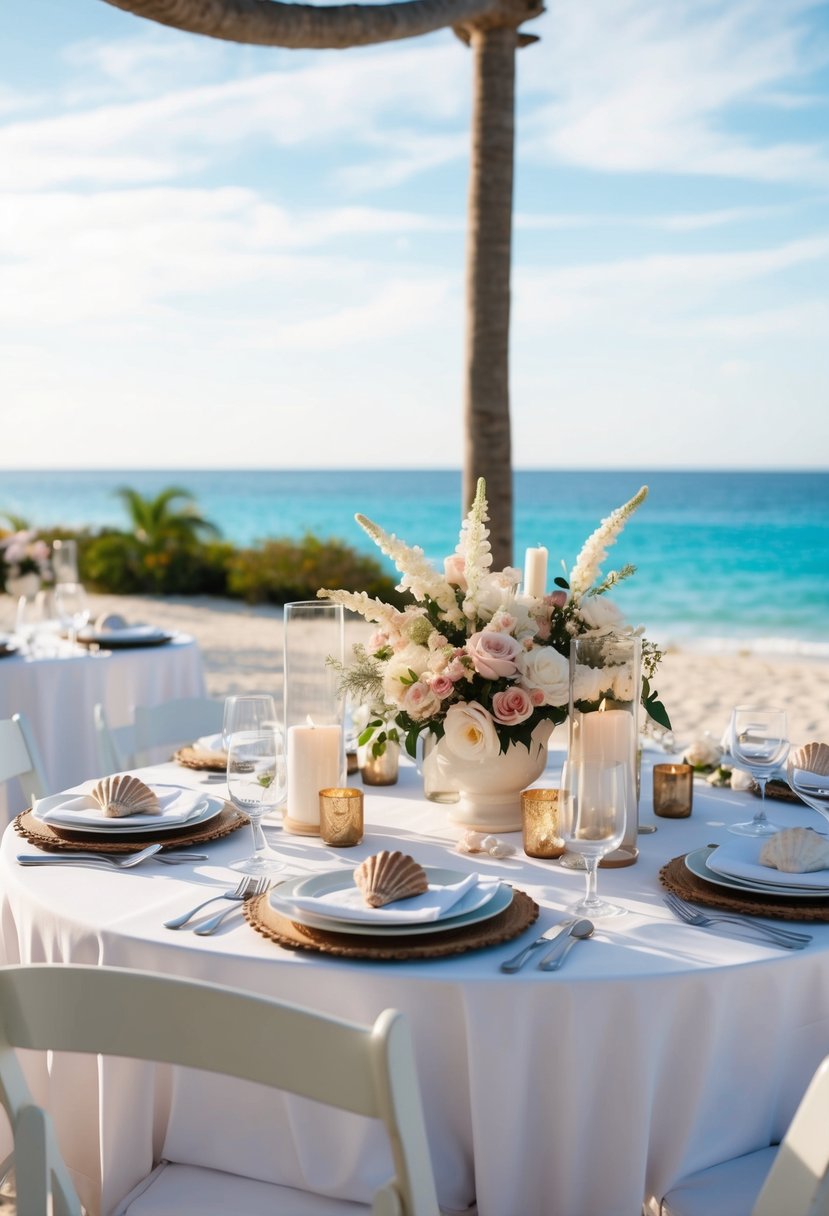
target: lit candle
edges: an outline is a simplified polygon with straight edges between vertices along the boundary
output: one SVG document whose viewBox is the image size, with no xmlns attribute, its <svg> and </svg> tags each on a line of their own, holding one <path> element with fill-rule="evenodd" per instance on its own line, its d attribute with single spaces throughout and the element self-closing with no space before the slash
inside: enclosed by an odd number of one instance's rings
<svg viewBox="0 0 829 1216">
<path fill-rule="evenodd" d="M 638 804 L 636 794 L 634 734 L 634 716 L 626 710 L 600 710 L 581 715 L 580 726 L 578 760 L 597 762 L 607 766 L 619 764 L 624 766 L 626 777 L 627 826 L 623 846 L 635 846 L 638 829 Z"/>
<path fill-rule="evenodd" d="M 525 565 L 523 591 L 525 595 L 541 599 L 545 595 L 546 587 L 548 552 L 546 547 L 540 546 L 535 548 L 527 548 L 525 556 Z"/>
<path fill-rule="evenodd" d="M 296 725 L 289 727 L 287 734 L 287 761 L 288 783 L 286 811 L 283 821 L 286 830 L 308 835 L 319 833 L 319 790 L 342 784 L 342 728 L 337 725 Z"/>
</svg>

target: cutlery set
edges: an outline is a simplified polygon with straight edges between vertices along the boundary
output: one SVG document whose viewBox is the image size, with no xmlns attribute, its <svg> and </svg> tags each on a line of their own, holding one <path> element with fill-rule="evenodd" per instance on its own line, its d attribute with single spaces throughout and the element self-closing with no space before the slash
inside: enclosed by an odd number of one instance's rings
<svg viewBox="0 0 829 1216">
<path fill-rule="evenodd" d="M 554 943 L 551 949 L 547 951 L 538 963 L 538 968 L 545 971 L 556 970 L 561 966 L 566 955 L 575 943 L 592 935 L 594 928 L 592 922 L 584 919 L 568 919 L 549 928 L 514 957 L 500 964 L 500 970 L 505 973 L 512 974 L 519 971 L 540 946 Z"/>
<path fill-rule="evenodd" d="M 174 865 L 207 859 L 207 854 L 178 851 L 161 852 L 163 845 L 157 843 L 148 846 L 138 852 L 122 856 L 95 852 L 85 853 L 81 852 L 20 854 L 16 856 L 17 863 L 24 866 L 46 866 L 50 865 L 87 866 L 108 869 L 130 869 L 153 857 L 158 861 L 167 864 Z"/>
<path fill-rule="evenodd" d="M 245 876 L 239 882 L 236 888 L 211 897 L 197 905 L 189 911 L 164 923 L 164 927 L 171 930 L 177 930 L 183 927 L 203 908 L 213 902 L 223 899 L 230 901 L 232 906 L 223 910 L 193 930 L 199 936 L 210 936 L 234 909 L 233 905 L 263 893 L 270 887 L 272 881 L 266 876 Z"/>
<path fill-rule="evenodd" d="M 669 893 L 664 898 L 665 905 L 679 918 L 689 924 L 698 927 L 715 927 L 722 924 L 732 926 L 743 932 L 752 932 L 768 944 L 787 949 L 803 949 L 812 939 L 811 935 L 777 926 L 771 926 L 754 918 L 722 913 L 705 914 L 673 893 Z"/>
</svg>

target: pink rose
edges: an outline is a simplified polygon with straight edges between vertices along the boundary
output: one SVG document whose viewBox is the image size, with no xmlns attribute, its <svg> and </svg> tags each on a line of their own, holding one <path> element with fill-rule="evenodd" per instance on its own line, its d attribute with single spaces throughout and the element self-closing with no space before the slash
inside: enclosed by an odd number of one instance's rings
<svg viewBox="0 0 829 1216">
<path fill-rule="evenodd" d="M 507 726 L 515 726 L 528 719 L 534 711 L 534 707 L 530 697 L 526 691 L 519 687 L 513 687 L 509 689 L 497 692 L 492 698 L 492 711 L 497 722 Z"/>
<path fill-rule="evenodd" d="M 449 584 L 457 587 L 464 591 L 468 588 L 465 573 L 465 559 L 456 553 L 444 559 L 444 577 Z"/>
<path fill-rule="evenodd" d="M 455 687 L 454 681 L 444 674 L 438 674 L 431 679 L 430 684 L 432 691 L 438 698 L 442 700 L 454 693 Z"/>
<path fill-rule="evenodd" d="M 514 676 L 517 670 L 517 658 L 522 652 L 522 645 L 508 634 L 490 630 L 483 630 L 473 634 L 467 641 L 466 650 L 474 665 L 476 671 L 486 679 L 496 679 Z"/>
<path fill-rule="evenodd" d="M 563 590 L 559 590 L 546 597 L 546 601 L 553 607 L 564 608 L 567 603 L 567 592 Z"/>
<path fill-rule="evenodd" d="M 414 721 L 419 721 L 431 717 L 437 710 L 440 704 L 437 697 L 432 688 L 422 681 L 418 681 L 406 688 L 400 702 L 400 708 Z"/>
<path fill-rule="evenodd" d="M 539 689 L 532 689 L 529 694 L 531 702 L 535 706 L 540 706 L 544 704 L 545 700 L 545 693 Z"/>
</svg>

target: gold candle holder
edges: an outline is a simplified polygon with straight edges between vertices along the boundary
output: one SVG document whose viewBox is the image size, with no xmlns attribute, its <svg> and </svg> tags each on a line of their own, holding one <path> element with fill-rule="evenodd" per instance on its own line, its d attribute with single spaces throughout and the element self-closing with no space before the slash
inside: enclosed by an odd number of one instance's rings
<svg viewBox="0 0 829 1216">
<path fill-rule="evenodd" d="M 325 843 L 333 847 L 352 847 L 362 840 L 364 827 L 363 806 L 363 794 L 361 790 L 352 788 L 327 788 L 319 791 L 320 828 L 320 836 Z"/>
<path fill-rule="evenodd" d="M 565 851 L 565 844 L 557 834 L 559 789 L 530 788 L 521 793 L 523 846 L 526 855 L 537 858 L 550 859 L 562 856 Z"/>
<path fill-rule="evenodd" d="M 383 753 L 374 757 L 370 744 L 366 747 L 360 770 L 363 782 L 367 785 L 383 786 L 395 784 L 398 780 L 400 747 L 399 743 L 387 741 Z"/>
<path fill-rule="evenodd" d="M 693 767 L 687 764 L 659 764 L 653 766 L 653 807 L 655 815 L 668 818 L 683 818 L 691 815 L 693 798 Z"/>
</svg>

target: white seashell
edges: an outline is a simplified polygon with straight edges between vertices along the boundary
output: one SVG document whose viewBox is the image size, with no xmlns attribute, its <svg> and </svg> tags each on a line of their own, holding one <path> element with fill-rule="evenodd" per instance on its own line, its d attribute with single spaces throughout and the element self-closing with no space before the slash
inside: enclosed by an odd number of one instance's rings
<svg viewBox="0 0 829 1216">
<path fill-rule="evenodd" d="M 515 853 L 514 847 L 503 841 L 498 841 L 497 843 L 489 847 L 488 851 L 491 856 L 499 859 L 508 857 Z"/>
<path fill-rule="evenodd" d="M 790 753 L 790 768 L 820 775 L 829 775 L 829 744 L 815 742 L 811 742 Z"/>
<path fill-rule="evenodd" d="M 730 784 L 730 788 L 737 791 L 749 791 L 753 789 L 756 783 L 751 774 L 743 770 L 734 768 L 731 773 Z"/>
<path fill-rule="evenodd" d="M 428 890 L 428 880 L 424 869 L 410 856 L 398 851 L 389 852 L 384 850 L 366 859 L 354 870 L 354 881 L 363 893 L 365 901 L 370 907 L 380 907 L 395 901 L 413 897 Z"/>
<path fill-rule="evenodd" d="M 761 864 L 789 873 L 805 873 L 829 869 L 829 842 L 812 829 L 800 827 L 782 830 L 765 840 L 760 851 L 759 859 Z"/>
<path fill-rule="evenodd" d="M 156 795 L 145 783 L 136 777 L 124 774 L 111 776 L 101 780 L 94 788 L 91 795 L 100 805 L 106 817 L 121 817 L 137 814 L 159 814 L 161 809 Z"/>
</svg>

